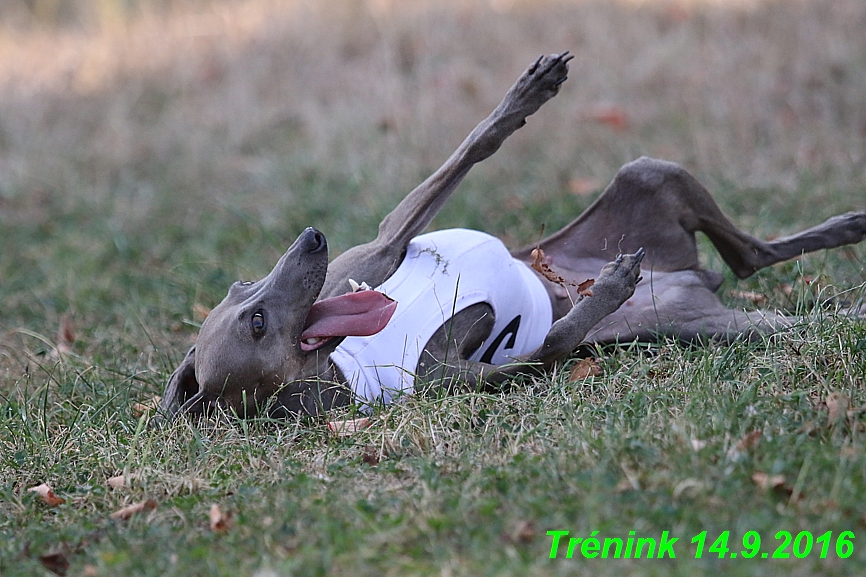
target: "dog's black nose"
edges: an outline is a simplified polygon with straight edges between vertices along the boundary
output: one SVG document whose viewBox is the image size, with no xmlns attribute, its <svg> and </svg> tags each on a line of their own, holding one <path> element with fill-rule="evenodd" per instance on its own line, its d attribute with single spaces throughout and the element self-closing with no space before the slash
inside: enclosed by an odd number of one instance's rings
<svg viewBox="0 0 866 577">
<path fill-rule="evenodd" d="M 312 227 L 308 227 L 302 234 L 302 238 L 304 239 L 306 251 L 309 253 L 316 253 L 327 249 L 327 241 L 324 234 Z"/>
<path fill-rule="evenodd" d="M 324 235 L 319 231 L 315 229 L 313 238 L 315 243 L 315 247 L 312 252 L 317 252 L 327 247 L 327 241 Z"/>
</svg>

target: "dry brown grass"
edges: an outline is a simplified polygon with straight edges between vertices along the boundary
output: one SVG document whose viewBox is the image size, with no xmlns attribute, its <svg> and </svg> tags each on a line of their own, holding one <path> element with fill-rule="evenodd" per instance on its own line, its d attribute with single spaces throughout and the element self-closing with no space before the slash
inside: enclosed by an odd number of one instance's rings
<svg viewBox="0 0 866 577">
<path fill-rule="evenodd" d="M 800 0 L 767 2 L 490 0 L 468 2 L 361 0 L 337 2 L 250 0 L 194 4 L 82 29 L 6 28 L 0 43 L 0 198 L 18 208 L 47 196 L 94 202 L 120 194 L 119 219 L 146 219 L 161 197 L 183 194 L 187 209 L 177 213 L 193 228 L 204 202 L 255 203 L 264 219 L 274 199 L 304 193 L 278 177 L 286 167 L 311 167 L 360 180 L 363 202 L 386 203 L 411 188 L 424 173 L 438 165 L 474 123 L 494 105 L 516 74 L 538 54 L 568 49 L 577 55 L 565 92 L 532 122 L 537 126 L 505 147 L 484 169 L 483 175 L 505 191 L 529 171 L 535 189 L 565 194 L 572 177 L 605 182 L 622 163 L 644 153 L 679 161 L 713 183 L 728 182 L 738 187 L 768 187 L 794 196 L 804 174 L 814 178 L 813 200 L 826 190 L 843 191 L 850 206 L 862 193 L 866 163 L 866 6 L 861 0 Z M 627 115 L 628 125 L 620 131 L 587 118 L 601 105 L 615 105 Z"/>
</svg>

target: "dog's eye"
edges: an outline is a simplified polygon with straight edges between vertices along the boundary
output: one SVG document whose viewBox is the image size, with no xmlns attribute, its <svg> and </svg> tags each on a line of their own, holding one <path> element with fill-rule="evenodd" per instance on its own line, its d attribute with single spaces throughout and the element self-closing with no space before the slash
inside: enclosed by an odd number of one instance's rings
<svg viewBox="0 0 866 577">
<path fill-rule="evenodd" d="M 259 311 L 253 314 L 251 318 L 251 325 L 252 331 L 254 335 L 258 335 L 264 332 L 265 326 L 265 319 L 263 313 Z"/>
</svg>

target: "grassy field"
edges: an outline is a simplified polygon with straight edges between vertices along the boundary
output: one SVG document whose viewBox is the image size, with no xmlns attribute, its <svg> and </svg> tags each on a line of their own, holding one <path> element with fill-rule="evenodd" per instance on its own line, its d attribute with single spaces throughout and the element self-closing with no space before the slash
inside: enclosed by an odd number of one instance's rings
<svg viewBox="0 0 866 577">
<path fill-rule="evenodd" d="M 389 0 L 255 0 L 140 3 L 86 0 L 15 0 L 0 7 L 0 575 L 684 575 L 856 575 L 866 571 L 866 325 L 835 314 L 836 306 L 863 299 L 866 246 L 815 254 L 737 281 L 729 273 L 720 293 L 729 306 L 774 308 L 808 315 L 805 325 L 761 342 L 690 348 L 668 343 L 596 351 L 600 375 L 571 381 L 572 360 L 544 380 L 517 382 L 501 395 L 423 396 L 376 413 L 369 428 L 344 439 L 329 433 L 324 421 L 179 422 L 155 431 L 134 409 L 161 393 L 169 375 L 194 340 L 203 313 L 220 301 L 231 281 L 262 277 L 303 228 L 313 224 L 327 235 L 334 254 L 374 235 L 379 218 L 443 160 L 537 55 L 567 49 L 577 55 L 564 89 L 494 156 L 471 174 L 435 225 L 473 227 L 497 234 L 512 246 L 533 242 L 585 209 L 620 165 L 643 154 L 679 161 L 701 179 L 736 223 L 758 236 L 785 235 L 840 212 L 866 209 L 866 7 L 862 0 L 717 1 Z M 677 538 L 674 559 L 585 559 L 578 548 L 567 559 L 568 537 L 591 537 Z M 109 517 L 123 506 L 148 500 L 156 507 L 123 521 Z M 64 502 L 52 508 L 28 488 L 47 482 Z M 730 531 L 724 560 L 712 545 L 723 531 Z M 724 270 L 707 243 L 701 245 L 707 266 Z M 550 531 L 568 531 L 554 560 Z M 701 559 L 691 538 L 707 531 Z M 122 473 L 127 485 L 111 488 L 107 480 Z M 224 517 L 208 521 L 214 504 Z"/>
</svg>

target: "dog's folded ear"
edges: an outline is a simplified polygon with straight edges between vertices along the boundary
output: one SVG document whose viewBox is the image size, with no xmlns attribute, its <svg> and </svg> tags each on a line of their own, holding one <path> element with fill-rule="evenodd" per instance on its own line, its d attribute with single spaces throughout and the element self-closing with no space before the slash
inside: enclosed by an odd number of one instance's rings
<svg viewBox="0 0 866 577">
<path fill-rule="evenodd" d="M 161 420 L 169 421 L 175 417 L 183 405 L 199 391 L 199 385 L 195 376 L 195 345 L 188 352 L 183 360 L 170 377 L 161 401 L 159 409 Z"/>
</svg>

